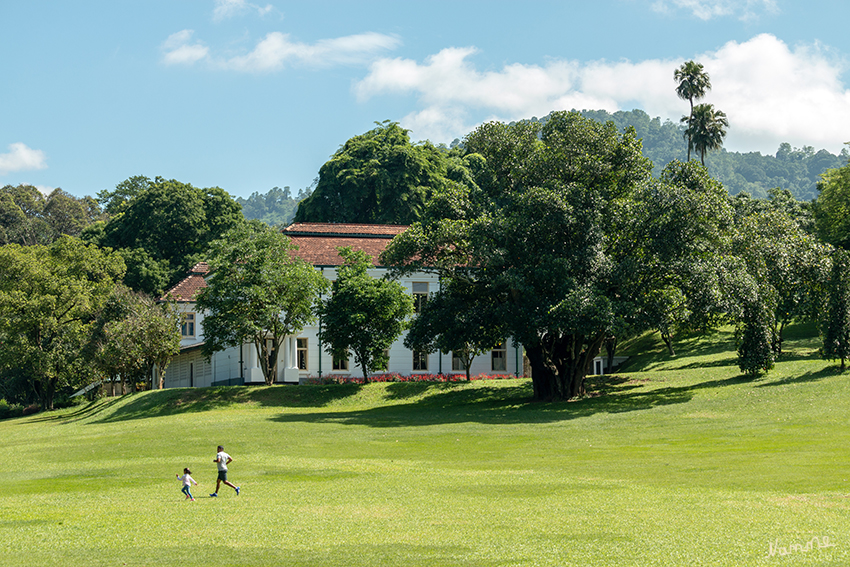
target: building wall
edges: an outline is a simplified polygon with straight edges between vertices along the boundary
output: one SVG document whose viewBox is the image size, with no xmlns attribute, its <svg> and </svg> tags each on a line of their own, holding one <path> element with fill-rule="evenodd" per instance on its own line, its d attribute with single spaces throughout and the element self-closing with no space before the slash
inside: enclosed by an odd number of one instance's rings
<svg viewBox="0 0 850 567">
<path fill-rule="evenodd" d="M 182 313 L 195 313 L 195 335 L 181 340 L 182 352 L 174 358 L 165 373 L 164 387 L 204 387 L 213 385 L 247 383 L 264 383 L 254 344 L 243 344 L 241 350 L 235 347 L 215 353 L 208 362 L 201 354 L 199 346 L 203 341 L 203 314 L 197 313 L 194 302 L 183 302 L 178 305 Z M 355 363 L 353 355 L 349 359 L 348 370 L 334 370 L 332 357 L 323 348 L 318 339 L 318 325 L 307 326 L 299 334 L 285 338 L 278 361 L 278 381 L 294 382 L 311 377 L 344 376 L 361 377 L 363 372 Z M 464 374 L 463 369 L 452 370 L 452 354 L 432 353 L 427 356 L 427 370 L 413 370 L 414 354 L 403 345 L 405 332 L 390 347 L 388 372 L 404 375 L 450 373 Z M 474 359 L 471 368 L 471 375 L 486 374 L 490 375 L 523 374 L 522 349 L 510 339 L 506 342 L 504 370 L 493 370 L 492 352 L 484 353 Z M 419 273 L 399 281 L 412 294 L 416 283 L 421 293 L 421 284 L 427 284 L 427 291 L 429 295 L 439 290 L 439 281 L 436 275 Z M 307 369 L 298 369 L 298 338 L 306 339 L 307 353 Z M 336 278 L 336 268 L 318 268 L 326 278 L 332 281 Z M 376 268 L 368 272 L 374 277 L 382 277 L 387 270 Z"/>
</svg>

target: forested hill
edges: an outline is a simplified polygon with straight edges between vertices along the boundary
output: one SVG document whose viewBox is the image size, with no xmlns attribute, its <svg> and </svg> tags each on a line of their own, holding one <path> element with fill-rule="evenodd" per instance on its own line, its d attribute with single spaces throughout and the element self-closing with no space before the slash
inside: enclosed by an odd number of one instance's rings
<svg viewBox="0 0 850 567">
<path fill-rule="evenodd" d="M 787 143 L 782 143 L 774 155 L 763 155 L 759 152 L 740 153 L 723 150 L 709 153 L 706 158 L 706 165 L 711 175 L 722 183 L 729 193 L 734 195 L 744 191 L 757 198 L 766 198 L 768 190 L 777 187 L 790 190 L 798 200 L 809 201 L 818 196 L 816 184 L 821 174 L 828 169 L 845 166 L 850 156 L 846 148 L 837 156 L 823 149 L 816 151 L 810 146 L 794 149 Z M 663 121 L 659 118 L 651 118 L 645 111 L 637 110 L 619 111 L 612 114 L 605 111 L 580 111 L 583 116 L 602 122 L 613 121 L 619 130 L 632 125 L 643 142 L 643 154 L 653 161 L 656 176 L 672 159 L 686 160 L 686 145 L 683 126 L 669 120 Z M 546 122 L 549 117 L 535 118 L 531 121 Z"/>
</svg>

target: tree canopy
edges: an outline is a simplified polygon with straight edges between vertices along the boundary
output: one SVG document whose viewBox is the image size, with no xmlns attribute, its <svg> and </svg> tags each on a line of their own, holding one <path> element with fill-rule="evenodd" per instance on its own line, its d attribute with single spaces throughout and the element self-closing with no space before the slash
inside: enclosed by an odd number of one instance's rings
<svg viewBox="0 0 850 567">
<path fill-rule="evenodd" d="M 314 192 L 305 200 L 300 203 L 294 221 L 299 222 L 321 222 L 393 224 L 407 225 L 418 219 L 434 190 L 444 185 L 451 170 L 458 168 L 449 166 L 446 154 L 427 142 L 416 144 L 411 143 L 407 131 L 394 122 L 385 121 L 369 132 L 349 139 L 320 169 L 318 183 Z"/>
<path fill-rule="evenodd" d="M 374 278 L 366 271 L 372 267 L 371 258 L 365 252 L 340 247 L 339 252 L 345 263 L 338 268 L 337 278 L 332 285 L 330 297 L 324 301 L 321 307 L 321 340 L 326 344 L 325 349 L 337 360 L 347 360 L 350 351 L 363 372 L 364 382 L 368 382 L 369 374 L 377 369 L 385 369 L 388 361 L 385 352 L 406 327 L 406 318 L 413 313 L 413 299 L 399 283 L 383 278 Z"/>
<path fill-rule="evenodd" d="M 850 250 L 850 163 L 842 167 L 828 170 L 822 177 L 818 185 L 819 194 L 814 205 L 814 216 L 817 233 L 825 242 Z"/>
<path fill-rule="evenodd" d="M 217 187 L 201 189 L 186 183 L 157 177 L 152 181 L 138 175 L 119 185 L 115 192 L 120 195 L 110 197 L 106 207 L 114 206 L 119 212 L 107 221 L 101 234 L 92 234 L 92 240 L 101 245 L 121 250 L 127 264 L 128 274 L 126 283 L 134 289 L 154 295 L 160 294 L 168 284 L 173 283 L 197 262 L 203 260 L 209 244 L 232 228 L 244 222 L 240 207 L 227 192 Z"/>
<path fill-rule="evenodd" d="M 47 246 L 39 245 L 29 246 L 7 245 L 0 248 L 0 345 L 0 368 L 22 374 L 44 410 L 52 409 L 55 395 L 60 388 L 80 386 L 87 379 L 83 353 L 97 316 L 124 272 L 124 264 L 120 257 L 66 236 Z"/>
<path fill-rule="evenodd" d="M 553 113 L 543 128 L 531 122 L 513 124 L 487 123 L 463 140 L 468 159 L 477 154 L 478 167 L 475 186 L 454 186 L 439 192 L 429 207 L 429 214 L 390 244 L 383 258 L 399 272 L 418 269 L 437 270 L 447 279 L 461 278 L 501 303 L 500 318 L 508 334 L 523 344 L 531 364 L 536 399 L 569 398 L 582 394 L 588 367 L 612 329 L 636 322 L 648 292 L 674 284 L 685 266 L 712 257 L 721 215 L 728 215 L 728 202 L 721 187 L 688 184 L 689 172 L 700 165 L 685 165 L 676 191 L 650 178 L 651 164 L 643 156 L 633 130 L 621 134 L 613 124 L 600 124 L 573 113 Z"/>
<path fill-rule="evenodd" d="M 197 307 L 206 314 L 203 322 L 204 342 L 203 351 L 206 356 L 223 349 L 249 342 L 254 344 L 266 382 L 271 386 L 277 379 L 277 363 L 281 345 L 286 336 L 298 333 L 306 325 L 315 321 L 314 307 L 323 291 L 327 289 L 327 280 L 309 264 L 293 254 L 294 246 L 288 237 L 258 221 L 251 221 L 236 226 L 211 244 L 208 260 L 211 272 L 208 285 L 198 294 Z"/>
<path fill-rule="evenodd" d="M 96 201 L 90 197 L 78 199 L 59 188 L 46 195 L 37 188 L 30 185 L 6 186 L 0 188 L 0 244 L 9 244 L 32 245 L 39 244 L 48 245 L 64 235 L 79 236 L 84 229 L 96 221 L 101 215 L 101 210 Z"/>
</svg>

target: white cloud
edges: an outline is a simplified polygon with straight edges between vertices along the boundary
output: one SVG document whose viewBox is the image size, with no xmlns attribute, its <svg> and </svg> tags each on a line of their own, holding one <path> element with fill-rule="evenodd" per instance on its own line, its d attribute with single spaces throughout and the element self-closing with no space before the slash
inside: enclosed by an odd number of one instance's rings
<svg viewBox="0 0 850 567">
<path fill-rule="evenodd" d="M 362 64 L 372 59 L 376 53 L 394 48 L 401 42 L 394 37 L 372 32 L 319 41 L 313 44 L 291 41 L 288 34 L 273 31 L 257 44 L 253 51 L 246 55 L 233 57 L 221 63 L 223 67 L 234 70 L 249 72 L 265 72 L 279 70 L 288 64 L 297 65 L 326 66 L 340 64 Z"/>
<path fill-rule="evenodd" d="M 208 57 L 209 53 L 209 49 L 200 42 L 190 43 L 194 32 L 189 29 L 174 33 L 170 36 L 162 43 L 161 48 L 164 54 L 162 59 L 165 63 L 170 65 L 179 64 L 190 65 L 195 63 Z"/>
<path fill-rule="evenodd" d="M 183 30 L 169 36 L 161 45 L 164 63 L 171 65 L 181 64 L 190 65 L 206 59 L 213 67 L 243 72 L 269 72 L 278 71 L 288 65 L 306 65 L 319 67 L 344 64 L 364 64 L 373 59 L 378 53 L 393 49 L 400 44 L 399 38 L 372 32 L 322 40 L 312 44 L 292 41 L 289 35 L 279 32 L 268 33 L 248 54 L 224 58 L 216 58 L 211 55 L 209 48 L 199 41 L 192 42 L 193 30 Z"/>
<path fill-rule="evenodd" d="M 38 170 L 47 168 L 46 161 L 46 156 L 42 150 L 34 150 L 22 143 L 13 143 L 8 146 L 9 152 L 4 154 L 0 154 L 0 176 L 12 172 Z"/>
<path fill-rule="evenodd" d="M 512 64 L 495 71 L 479 72 L 472 61 L 475 48 L 449 48 L 420 62 L 407 59 L 383 59 L 373 63 L 367 76 L 353 87 L 360 101 L 379 95 L 412 95 L 418 98 L 420 108 L 402 119 L 401 124 L 411 130 L 414 138 L 446 142 L 469 132 L 479 122 L 493 118 L 507 121 L 544 115 L 553 110 L 585 109 L 628 110 L 638 106 L 651 115 L 676 120 L 688 111 L 687 103 L 675 97 L 673 73 L 683 60 L 603 61 L 584 63 L 554 59 L 543 66 Z M 764 34 L 742 43 L 730 42 L 715 51 L 695 56 L 710 75 L 713 89 L 704 100 L 726 113 L 730 122 L 727 149 L 773 153 L 782 141 L 839 152 L 850 133 L 850 92 L 840 79 L 846 65 L 816 45 L 791 48 L 775 36 Z"/>
<path fill-rule="evenodd" d="M 213 15 L 213 21 L 219 21 L 240 15 L 246 12 L 253 11 L 257 12 L 259 16 L 264 16 L 275 9 L 271 4 L 265 6 L 261 6 L 247 2 L 244 0 L 216 0 Z"/>
<path fill-rule="evenodd" d="M 735 17 L 741 20 L 751 20 L 757 18 L 761 13 L 766 12 L 774 13 L 778 11 L 776 0 L 657 0 L 651 5 L 654 11 L 664 13 L 671 13 L 678 9 L 682 9 L 691 12 L 693 16 L 705 21 L 718 17 Z"/>
</svg>

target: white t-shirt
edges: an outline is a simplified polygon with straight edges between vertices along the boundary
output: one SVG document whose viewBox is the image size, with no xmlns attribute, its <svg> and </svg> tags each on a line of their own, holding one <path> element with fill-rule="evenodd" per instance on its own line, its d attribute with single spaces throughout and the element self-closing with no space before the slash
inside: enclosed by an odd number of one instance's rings
<svg viewBox="0 0 850 567">
<path fill-rule="evenodd" d="M 226 452 L 222 451 L 216 454 L 218 470 L 221 471 L 228 471 L 227 465 L 227 461 L 232 458 Z"/>
<path fill-rule="evenodd" d="M 185 474 L 181 476 L 177 478 L 182 481 L 184 486 L 191 486 L 191 482 L 197 485 L 197 483 L 189 474 Z"/>
</svg>

